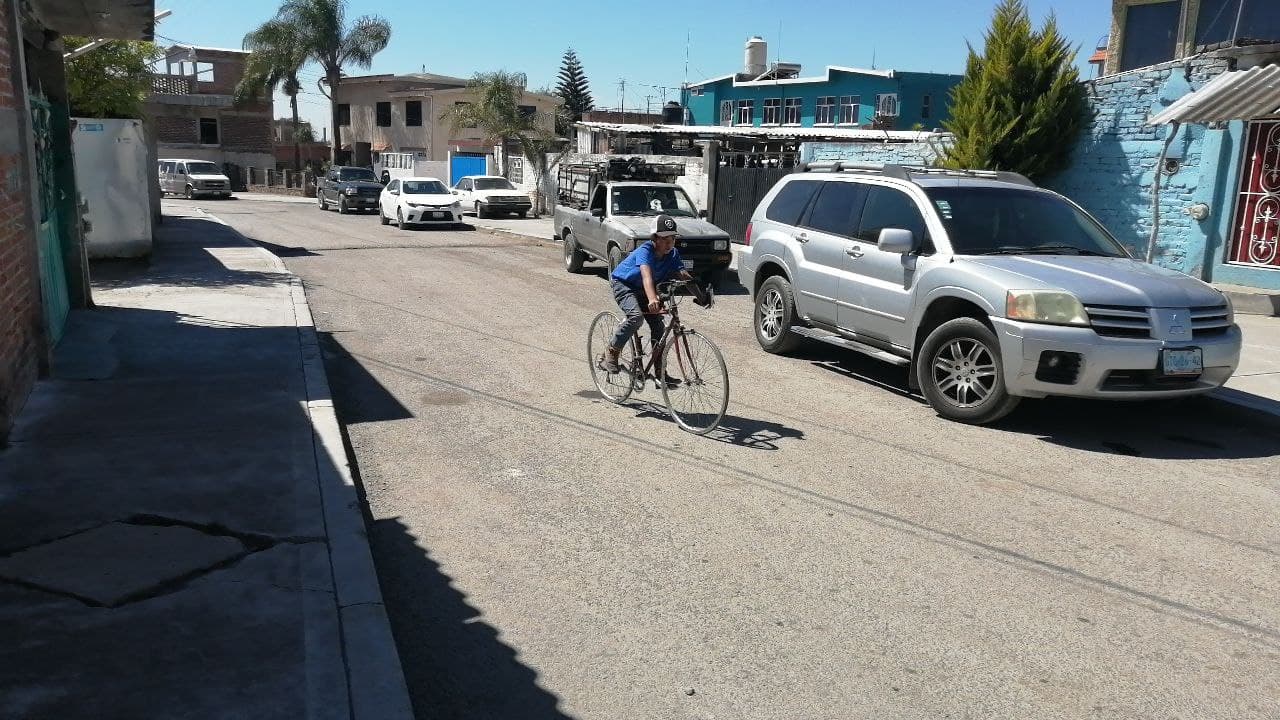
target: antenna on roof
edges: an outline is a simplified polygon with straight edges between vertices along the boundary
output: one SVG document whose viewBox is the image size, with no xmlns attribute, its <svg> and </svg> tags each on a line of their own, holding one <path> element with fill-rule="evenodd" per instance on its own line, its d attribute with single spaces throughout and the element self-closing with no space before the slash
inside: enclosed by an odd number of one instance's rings
<svg viewBox="0 0 1280 720">
<path fill-rule="evenodd" d="M 874 70 L 876 69 L 876 50 L 873 45 L 873 53 L 871 61 L 871 69 Z"/>
</svg>

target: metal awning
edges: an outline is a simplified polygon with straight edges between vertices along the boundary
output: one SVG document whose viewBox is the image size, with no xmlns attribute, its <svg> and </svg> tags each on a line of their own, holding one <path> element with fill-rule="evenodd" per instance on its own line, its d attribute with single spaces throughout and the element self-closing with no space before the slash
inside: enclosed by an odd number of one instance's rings
<svg viewBox="0 0 1280 720">
<path fill-rule="evenodd" d="M 61 34 L 120 40 L 152 40 L 155 21 L 155 0 L 30 0 L 30 6 L 42 25 Z"/>
<path fill-rule="evenodd" d="M 1222 74 L 1200 88 L 1183 96 L 1167 108 L 1146 122 L 1153 126 L 1172 122 L 1201 124 L 1220 121 L 1243 120 L 1280 114 L 1280 65 L 1272 64 Z"/>
</svg>

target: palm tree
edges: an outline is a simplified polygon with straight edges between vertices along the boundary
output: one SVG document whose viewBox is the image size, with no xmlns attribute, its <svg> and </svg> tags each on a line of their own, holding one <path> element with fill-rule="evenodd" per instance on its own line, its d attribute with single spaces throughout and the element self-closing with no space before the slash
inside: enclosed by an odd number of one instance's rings
<svg viewBox="0 0 1280 720">
<path fill-rule="evenodd" d="M 289 97 L 292 116 L 292 134 L 294 153 L 294 170 L 301 170 L 298 100 L 297 96 L 301 89 L 298 72 L 307 61 L 307 51 L 301 46 L 298 36 L 289 25 L 273 19 L 264 23 L 244 37 L 242 47 L 250 52 L 243 75 L 235 90 L 235 103 L 239 105 L 255 101 L 264 90 L 269 97 L 279 87 L 284 94 Z"/>
<path fill-rule="evenodd" d="M 475 128 L 480 130 L 488 143 L 503 146 L 504 161 L 501 174 L 506 175 L 506 158 L 513 140 L 518 141 L 537 132 L 539 125 L 538 115 L 521 111 L 520 103 L 526 88 L 526 77 L 522 74 L 499 70 L 494 72 L 478 73 L 469 81 L 468 86 L 472 96 L 470 102 L 456 103 L 441 118 L 449 120 L 455 133 L 464 128 Z"/>
<path fill-rule="evenodd" d="M 391 26 L 387 20 L 376 16 L 361 16 L 348 25 L 346 21 L 347 0 L 284 0 L 272 21 L 289 27 L 305 57 L 321 66 L 324 76 L 318 85 L 321 92 L 330 99 L 332 135 L 331 148 L 333 160 L 337 161 L 341 146 L 341 132 L 338 115 L 337 91 L 341 83 L 343 66 L 353 65 L 362 68 L 369 68 L 375 55 L 386 47 L 391 35 Z"/>
</svg>

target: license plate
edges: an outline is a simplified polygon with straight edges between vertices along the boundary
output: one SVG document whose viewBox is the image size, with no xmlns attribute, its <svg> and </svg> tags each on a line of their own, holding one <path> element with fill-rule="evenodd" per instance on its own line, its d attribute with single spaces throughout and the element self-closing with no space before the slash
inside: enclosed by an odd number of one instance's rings
<svg viewBox="0 0 1280 720">
<path fill-rule="evenodd" d="M 434 219 L 442 219 L 446 217 L 446 213 L 442 212 L 432 212 L 430 216 Z"/>
<path fill-rule="evenodd" d="M 1185 349 L 1164 349 L 1161 354 L 1161 370 L 1163 375 L 1197 375 L 1202 373 L 1203 369 L 1202 350 L 1198 348 L 1189 348 Z"/>
<path fill-rule="evenodd" d="M 692 269 L 694 266 L 694 262 L 691 260 L 683 260 L 683 266 L 687 269 Z"/>
</svg>

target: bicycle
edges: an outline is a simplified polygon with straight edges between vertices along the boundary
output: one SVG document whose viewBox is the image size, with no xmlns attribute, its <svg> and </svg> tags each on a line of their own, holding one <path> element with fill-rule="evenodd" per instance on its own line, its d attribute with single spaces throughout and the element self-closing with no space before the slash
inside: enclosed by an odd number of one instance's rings
<svg viewBox="0 0 1280 720">
<path fill-rule="evenodd" d="M 726 412 L 729 394 L 728 372 L 722 353 L 710 339 L 683 324 L 679 316 L 677 291 L 691 282 L 678 280 L 661 283 L 658 288 L 662 309 L 659 313 L 668 315 L 669 319 L 651 357 L 646 364 L 639 332 L 635 333 L 619 356 L 619 373 L 607 373 L 600 365 L 601 357 L 611 341 L 621 320 L 614 312 L 603 311 L 592 320 L 587 343 L 587 359 L 596 388 L 605 399 L 617 404 L 623 403 L 635 392 L 643 392 L 646 382 L 652 378 L 661 390 L 664 402 L 677 425 L 688 432 L 703 435 L 718 427 Z M 708 288 L 709 307 L 712 296 Z"/>
</svg>

